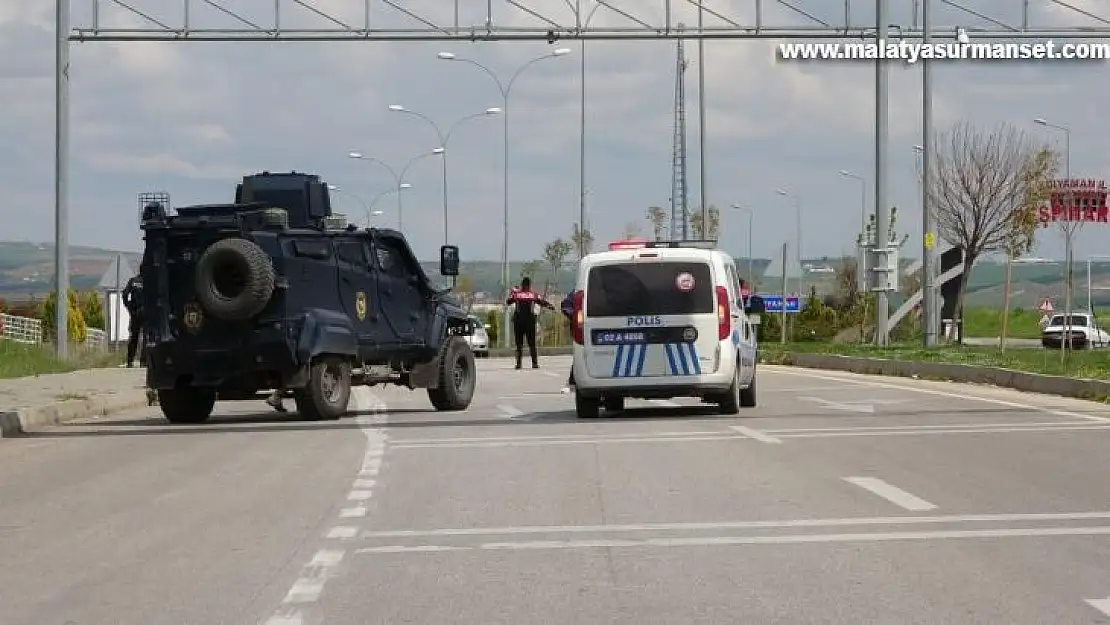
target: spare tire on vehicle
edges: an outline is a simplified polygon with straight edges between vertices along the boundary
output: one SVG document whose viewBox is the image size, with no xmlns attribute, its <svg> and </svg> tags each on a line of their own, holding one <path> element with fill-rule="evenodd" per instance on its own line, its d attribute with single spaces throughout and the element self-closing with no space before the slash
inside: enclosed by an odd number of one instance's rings
<svg viewBox="0 0 1110 625">
<path fill-rule="evenodd" d="M 208 247 L 201 256 L 195 268 L 195 285 L 197 297 L 204 309 L 215 318 L 227 321 L 242 321 L 252 318 L 263 310 L 272 296 L 275 286 L 275 272 L 269 255 L 254 242 L 240 238 L 227 238 L 219 241 Z"/>
</svg>

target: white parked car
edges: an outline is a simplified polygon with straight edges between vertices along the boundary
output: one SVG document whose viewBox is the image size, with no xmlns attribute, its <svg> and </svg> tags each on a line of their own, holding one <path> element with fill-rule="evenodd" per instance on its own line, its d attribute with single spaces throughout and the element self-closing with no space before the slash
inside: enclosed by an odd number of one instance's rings
<svg viewBox="0 0 1110 625">
<path fill-rule="evenodd" d="M 476 357 L 488 357 L 489 353 L 489 340 L 487 330 L 489 326 L 481 321 L 475 315 L 470 315 L 469 318 L 471 325 L 471 335 L 467 336 L 466 339 Z"/>
<path fill-rule="evenodd" d="M 1070 317 L 1070 323 L 1065 320 L 1066 315 L 1058 314 L 1052 316 L 1042 331 L 1041 341 L 1043 347 L 1061 349 L 1065 341 L 1065 332 L 1070 331 L 1072 349 L 1083 349 L 1102 348 L 1110 346 L 1110 334 L 1098 326 L 1097 321 L 1094 316 L 1086 312 L 1074 312 Z"/>
</svg>

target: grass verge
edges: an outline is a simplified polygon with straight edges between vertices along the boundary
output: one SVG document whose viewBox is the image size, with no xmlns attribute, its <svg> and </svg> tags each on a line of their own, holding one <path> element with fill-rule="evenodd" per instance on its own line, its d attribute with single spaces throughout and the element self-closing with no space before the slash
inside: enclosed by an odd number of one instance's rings
<svg viewBox="0 0 1110 625">
<path fill-rule="evenodd" d="M 73 348 L 69 358 L 65 361 L 59 360 L 48 346 L 22 343 L 0 339 L 0 379 L 7 379 L 53 373 L 61 373 L 91 368 L 117 366 L 125 360 L 123 354 L 116 350 L 93 350 L 80 347 Z"/>
<path fill-rule="evenodd" d="M 822 343 L 796 343 L 784 345 L 764 343 L 760 345 L 763 361 L 774 364 L 785 362 L 789 353 L 815 353 L 909 361 L 934 362 L 996 367 L 1049 375 L 1059 375 L 1072 378 L 1105 380 L 1110 378 L 1110 352 L 1103 350 L 1070 351 L 1066 364 L 1061 364 L 1060 350 L 1029 349 L 1010 349 L 1002 353 L 995 347 L 947 346 L 926 350 L 918 344 L 892 345 L 880 347 Z"/>
</svg>

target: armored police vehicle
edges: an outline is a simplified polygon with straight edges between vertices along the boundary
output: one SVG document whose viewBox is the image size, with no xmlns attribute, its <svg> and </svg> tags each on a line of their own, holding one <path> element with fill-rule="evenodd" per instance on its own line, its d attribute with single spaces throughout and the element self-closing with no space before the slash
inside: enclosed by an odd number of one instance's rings
<svg viewBox="0 0 1110 625">
<path fill-rule="evenodd" d="M 476 385 L 474 357 L 465 338 L 471 332 L 468 317 L 448 291 L 431 283 L 401 232 L 379 228 L 359 229 L 332 213 L 327 185 L 315 174 L 262 172 L 242 178 L 233 204 L 181 206 L 172 217 L 163 209 L 144 213 L 145 253 L 140 272 L 144 283 L 147 385 L 156 390 L 163 415 L 173 423 L 199 423 L 208 420 L 217 399 L 255 399 L 261 391 L 272 389 L 293 395 L 298 412 L 307 419 L 337 419 L 346 413 L 352 385 L 393 384 L 425 389 L 437 410 L 463 410 L 469 405 Z M 456 246 L 441 247 L 440 270 L 445 277 L 458 275 L 459 256 Z"/>
<path fill-rule="evenodd" d="M 611 244 L 609 251 L 589 254 L 580 262 L 573 299 L 573 366 L 577 415 L 582 418 L 597 418 L 601 407 L 613 412 L 623 410 L 626 398 L 650 398 L 697 397 L 706 402 L 718 404 L 722 413 L 737 414 L 741 408 L 756 406 L 757 329 L 749 315 L 764 312 L 762 298 L 743 299 L 733 259 L 710 241 L 628 241 Z"/>
</svg>

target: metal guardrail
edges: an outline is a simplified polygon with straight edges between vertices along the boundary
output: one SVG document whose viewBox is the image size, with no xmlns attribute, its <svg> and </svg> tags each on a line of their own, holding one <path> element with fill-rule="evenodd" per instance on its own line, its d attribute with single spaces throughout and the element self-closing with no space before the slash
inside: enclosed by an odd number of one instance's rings
<svg viewBox="0 0 1110 625">
<path fill-rule="evenodd" d="M 0 340 L 6 340 L 26 344 L 42 344 L 44 339 L 42 323 L 39 319 L 0 313 Z M 95 328 L 88 328 L 84 345 L 91 347 L 96 347 L 100 348 L 107 347 L 107 333 L 103 330 Z"/>
</svg>

